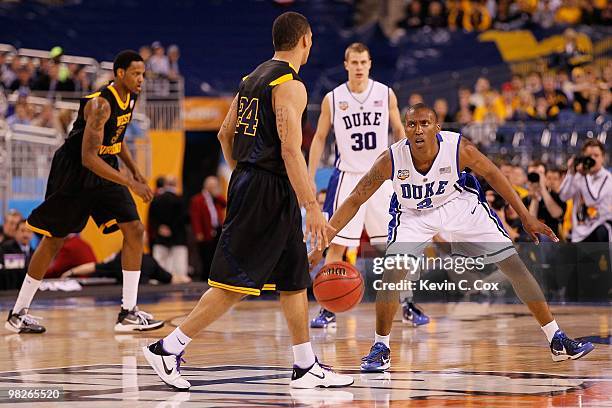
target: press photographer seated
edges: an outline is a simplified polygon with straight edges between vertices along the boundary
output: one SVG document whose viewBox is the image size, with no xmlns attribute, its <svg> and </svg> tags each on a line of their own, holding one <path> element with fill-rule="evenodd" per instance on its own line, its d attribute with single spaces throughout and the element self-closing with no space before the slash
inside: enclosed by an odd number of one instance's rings
<svg viewBox="0 0 612 408">
<path fill-rule="evenodd" d="M 605 146 L 599 141 L 595 139 L 589 139 L 583 145 L 580 156 L 571 158 L 568 162 L 568 172 L 561 186 L 559 194 L 562 200 L 573 199 L 571 242 L 612 242 L 612 174 L 604 168 L 605 158 Z"/>
</svg>

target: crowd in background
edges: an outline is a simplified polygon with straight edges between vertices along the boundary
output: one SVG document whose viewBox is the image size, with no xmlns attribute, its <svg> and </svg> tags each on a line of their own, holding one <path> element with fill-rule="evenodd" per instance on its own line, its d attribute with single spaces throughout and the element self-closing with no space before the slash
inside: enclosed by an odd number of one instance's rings
<svg viewBox="0 0 612 408">
<path fill-rule="evenodd" d="M 612 3 L 602 0 L 522 0 L 518 1 L 502 0 L 450 0 L 446 1 L 436 0 L 356 0 L 354 22 L 357 27 L 366 27 L 374 23 L 379 23 L 383 31 L 392 41 L 396 41 L 413 30 L 425 27 L 434 30 L 438 29 L 461 30 L 468 32 L 479 32 L 491 29 L 504 30 L 532 29 L 537 27 L 548 28 L 555 26 L 596 25 L 609 25 L 612 21 Z"/>
<path fill-rule="evenodd" d="M 53 129 L 66 136 L 75 117 L 74 110 L 64 108 L 60 109 L 55 107 L 54 102 L 60 95 L 62 100 L 76 101 L 81 97 L 102 87 L 110 80 L 110 72 L 95 73 L 90 66 L 62 62 L 63 51 L 62 47 L 53 47 L 46 58 L 21 56 L 6 52 L 0 52 L 0 120 L 4 119 L 8 126 L 12 127 L 17 124 L 35 126 Z M 149 80 L 149 91 L 156 95 L 169 95 L 172 84 L 177 82 L 180 77 L 179 63 L 180 53 L 178 46 L 174 45 L 169 46 L 167 52 L 158 40 L 149 45 L 140 47 L 139 52 L 145 62 L 147 79 Z M 32 103 L 30 96 L 43 98 L 44 102 Z M 15 103 L 8 103 L 11 98 Z"/>
</svg>

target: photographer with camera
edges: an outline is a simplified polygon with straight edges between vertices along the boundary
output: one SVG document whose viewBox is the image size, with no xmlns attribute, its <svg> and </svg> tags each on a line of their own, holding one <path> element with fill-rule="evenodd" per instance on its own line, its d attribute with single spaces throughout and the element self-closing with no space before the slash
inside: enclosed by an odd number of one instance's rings
<svg viewBox="0 0 612 408">
<path fill-rule="evenodd" d="M 557 234 L 559 233 L 559 225 L 562 219 L 566 209 L 566 204 L 554 190 L 553 186 L 548 184 L 547 170 L 545 165 L 540 162 L 533 162 L 528 168 L 528 196 L 523 199 L 524 204 L 532 215 L 536 217 L 548 226 Z"/>
<path fill-rule="evenodd" d="M 583 144 L 580 156 L 568 160 L 568 172 L 561 186 L 560 193 L 561 199 L 573 199 L 571 242 L 580 244 L 567 247 L 560 253 L 559 260 L 568 270 L 566 289 L 568 300 L 593 301 L 608 300 L 612 281 L 612 274 L 610 270 L 610 242 L 612 242 L 612 175 L 604 168 L 605 156 L 605 146 L 597 140 L 589 139 Z M 556 268 L 560 275 L 564 275 L 563 268 Z"/>
<path fill-rule="evenodd" d="M 571 158 L 568 162 L 568 172 L 562 183 L 559 195 L 562 200 L 573 199 L 571 242 L 612 242 L 612 174 L 604 168 L 605 156 L 605 145 L 596 139 L 589 139 L 583 144 L 580 156 Z"/>
</svg>

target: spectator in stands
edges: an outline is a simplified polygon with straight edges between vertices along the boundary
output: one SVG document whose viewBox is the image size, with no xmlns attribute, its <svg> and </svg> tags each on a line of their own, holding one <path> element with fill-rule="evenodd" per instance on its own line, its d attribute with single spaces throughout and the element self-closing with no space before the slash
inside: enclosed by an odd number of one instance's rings
<svg viewBox="0 0 612 408">
<path fill-rule="evenodd" d="M 566 204 L 553 189 L 549 184 L 546 174 L 546 166 L 540 162 L 534 162 L 528 166 L 528 196 L 523 199 L 523 202 L 531 214 L 550 227 L 555 234 L 559 234 L 559 227 L 566 208 Z"/>
<path fill-rule="evenodd" d="M 443 98 L 437 98 L 434 103 L 433 108 L 436 113 L 438 118 L 438 123 L 443 124 L 450 121 L 448 110 L 449 110 L 447 101 Z"/>
<path fill-rule="evenodd" d="M 494 28 L 497 29 L 506 31 L 520 29 L 528 23 L 530 19 L 530 14 L 525 8 L 521 6 L 520 2 L 515 2 L 508 0 L 500 0 L 497 5 L 497 12 L 495 18 Z"/>
<path fill-rule="evenodd" d="M 31 89 L 33 81 L 32 82 L 31 74 L 29 70 L 26 66 L 21 66 L 17 72 L 17 77 L 11 84 L 8 89 L 12 92 L 16 91 L 29 93 Z"/>
<path fill-rule="evenodd" d="M 2 81 L 5 88 L 9 88 L 13 82 L 17 79 L 17 73 L 21 67 L 21 63 L 20 59 L 17 55 L 13 55 L 11 62 L 9 66 L 5 66 L 2 72 Z"/>
<path fill-rule="evenodd" d="M 471 92 L 469 88 L 464 87 L 460 87 L 458 91 L 458 109 L 453 116 L 455 122 L 457 122 L 463 125 L 471 122 L 473 114 L 474 106 L 470 103 L 471 97 Z"/>
<path fill-rule="evenodd" d="M 23 125 L 31 125 L 32 118 L 31 109 L 28 103 L 22 102 L 18 102 L 15 106 L 15 110 L 13 114 L 6 119 L 7 124 L 11 127 L 18 124 Z"/>
<path fill-rule="evenodd" d="M 201 281 L 207 281 L 210 271 L 210 267 L 217 244 L 223 222 L 225 210 L 227 203 L 225 199 L 221 194 L 219 186 L 219 179 L 215 176 L 209 176 L 204 181 L 202 191 L 191 198 L 190 203 L 190 217 L 192 229 L 196 239 L 198 246 L 202 269 Z"/>
<path fill-rule="evenodd" d="M 573 68 L 584 64 L 590 61 L 592 58 L 588 51 L 582 47 L 580 45 L 578 41 L 578 33 L 573 29 L 569 28 L 565 30 L 563 35 L 565 42 L 561 49 L 555 54 L 556 64 L 558 66 L 569 73 Z"/>
<path fill-rule="evenodd" d="M 61 133 L 62 131 L 62 127 L 59 121 L 56 110 L 55 110 L 52 102 L 48 101 L 48 102 L 44 104 L 40 113 L 32 120 L 31 124 L 34 126 L 53 129 Z"/>
<path fill-rule="evenodd" d="M 420 0 L 411 0 L 408 4 L 406 11 L 406 16 L 401 26 L 407 29 L 411 29 L 420 28 L 424 26 L 424 22 L 425 14 L 423 7 L 423 5 Z"/>
<path fill-rule="evenodd" d="M 51 62 L 48 67 L 48 74 L 42 74 L 34 84 L 33 89 L 39 91 L 47 91 L 47 98 L 53 98 L 56 92 L 74 92 L 75 88 L 74 82 L 69 78 L 62 80 L 59 78 L 60 68 L 58 64 Z"/>
<path fill-rule="evenodd" d="M 517 93 L 522 89 L 523 89 L 525 85 L 524 83 L 524 79 L 521 75 L 517 74 L 513 74 L 511 78 L 511 83 L 514 91 Z"/>
<path fill-rule="evenodd" d="M 454 31 L 458 29 L 463 27 L 463 21 L 465 12 L 462 6 L 462 0 L 451 0 L 447 2 L 448 10 L 448 26 L 451 31 Z"/>
<path fill-rule="evenodd" d="M 490 14 L 486 6 L 486 0 L 476 0 L 469 2 L 465 2 L 463 20 L 463 29 L 468 32 L 475 31 L 485 31 L 491 27 L 492 19 Z"/>
<path fill-rule="evenodd" d="M 150 69 L 149 60 L 152 55 L 152 52 L 151 47 L 147 46 L 149 45 L 144 45 L 139 48 L 139 54 L 145 63 L 146 69 L 148 72 Z"/>
<path fill-rule="evenodd" d="M 555 17 L 557 10 L 561 3 L 560 0 L 539 0 L 537 6 L 537 8 L 533 16 L 533 22 L 539 25 L 543 28 L 547 29 L 552 27 L 555 23 Z"/>
<path fill-rule="evenodd" d="M 502 101 L 498 94 L 492 91 L 485 94 L 484 100 L 484 104 L 476 107 L 474 111 L 473 118 L 474 122 L 480 123 L 497 124 L 501 124 L 505 121 L 506 111 Z"/>
<path fill-rule="evenodd" d="M 177 276 L 177 282 L 188 282 L 192 280 L 188 277 L 188 260 L 187 241 L 185 225 L 187 217 L 182 198 L 177 193 L 177 179 L 172 176 L 166 176 L 164 185 L 159 194 L 154 197 L 149 208 L 149 221 L 151 234 L 152 254 L 156 261 L 166 270 Z"/>
<path fill-rule="evenodd" d="M 0 244 L 8 240 L 14 239 L 19 222 L 23 219 L 23 215 L 19 211 L 14 209 L 10 209 L 4 216 L 4 224 L 0 228 L 1 234 L 0 240 Z"/>
<path fill-rule="evenodd" d="M 575 25 L 581 22 L 582 16 L 582 10 L 580 4 L 578 0 L 563 0 L 561 6 L 557 10 L 555 16 L 555 20 L 558 24 L 565 25 Z"/>
<path fill-rule="evenodd" d="M 93 85 L 90 77 L 85 66 L 79 66 L 75 72 L 74 79 L 75 87 L 75 91 L 81 94 L 85 94 L 93 91 Z"/>
<path fill-rule="evenodd" d="M 514 88 L 510 82 L 506 82 L 501 86 L 502 92 L 501 99 L 503 106 L 503 117 L 504 121 L 511 120 L 514 115 L 514 113 L 519 104 L 519 99 L 514 89 Z"/>
<path fill-rule="evenodd" d="M 555 80 L 555 76 L 553 72 L 545 73 L 542 79 L 542 90 L 535 95 L 537 98 L 544 97 L 550 106 L 551 107 L 555 107 L 560 110 L 567 108 L 569 104 L 566 95 L 558 89 L 556 87 Z"/>
<path fill-rule="evenodd" d="M 408 105 L 408 106 L 412 106 L 424 102 L 423 96 L 421 94 L 417 93 L 413 93 L 409 96 Z"/>
<path fill-rule="evenodd" d="M 596 111 L 597 103 L 598 91 L 597 87 L 592 85 L 588 80 L 584 69 L 579 67 L 572 69 L 573 95 L 573 111 L 579 114 L 592 113 Z"/>
<path fill-rule="evenodd" d="M 548 168 L 545 173 L 546 179 L 546 186 L 549 191 L 554 192 L 558 194 L 560 190 L 562 179 L 563 181 L 563 174 L 561 170 L 557 168 Z"/>
<path fill-rule="evenodd" d="M 67 271 L 80 265 L 96 262 L 96 258 L 92 248 L 88 243 L 81 238 L 79 234 L 70 234 L 66 238 L 62 247 L 49 267 L 45 275 L 45 278 L 59 278 Z"/>
<path fill-rule="evenodd" d="M 535 95 L 536 94 L 542 91 L 542 82 L 540 74 L 537 72 L 533 71 L 528 74 L 528 75 L 525 82 L 525 89 L 526 89 L 531 93 Z"/>
<path fill-rule="evenodd" d="M 592 159 L 592 166 L 585 165 L 585 161 L 577 163 L 574 156 L 567 162 L 568 170 L 565 178 L 562 182 L 559 195 L 562 200 L 573 199 L 571 242 L 612 242 L 612 174 L 604 167 L 606 156 L 605 145 L 596 139 L 588 139 L 581 148 L 582 157 L 588 157 Z"/>
<path fill-rule="evenodd" d="M 444 5 L 441 1 L 434 0 L 429 3 L 427 16 L 425 17 L 424 24 L 429 27 L 434 28 L 442 28 L 446 27 L 448 23 L 448 19 Z"/>
<path fill-rule="evenodd" d="M 151 72 L 156 75 L 164 78 L 168 77 L 170 71 L 170 67 L 168 58 L 165 54 L 165 49 L 159 41 L 154 41 L 151 47 L 153 52 L 152 56 L 148 59 L 148 65 Z"/>
<path fill-rule="evenodd" d="M 178 62 L 180 58 L 180 51 L 178 46 L 173 44 L 168 47 L 169 74 L 168 75 L 170 80 L 175 81 L 179 79 L 180 75 L 180 70 Z"/>
<path fill-rule="evenodd" d="M 531 120 L 543 121 L 547 122 L 556 120 L 556 119 L 559 114 L 559 108 L 556 106 L 550 106 L 546 98 L 542 97 L 537 97 L 535 103 L 535 108 L 527 112 Z"/>
<path fill-rule="evenodd" d="M 513 121 L 525 121 L 530 119 L 535 113 L 535 97 L 530 92 L 524 89 L 519 92 L 519 103 L 517 107 L 514 112 Z"/>
<path fill-rule="evenodd" d="M 474 93 L 471 94 L 470 99 L 470 104 L 476 108 L 485 105 L 485 97 L 490 91 L 491 93 L 491 88 L 490 83 L 488 79 L 484 77 L 479 77 L 476 82 L 474 86 Z"/>
<path fill-rule="evenodd" d="M 528 190 L 526 189 L 527 177 L 523 168 L 519 165 L 515 165 L 512 169 L 509 179 L 510 183 L 511 183 L 521 199 L 525 198 L 528 194 Z"/>
<path fill-rule="evenodd" d="M 17 224 L 15 231 L 14 238 L 2 242 L 1 246 L 4 257 L 4 265 L 8 270 L 8 264 L 13 263 L 13 269 L 22 269 L 27 270 L 28 265 L 32 255 L 33 251 L 31 247 L 31 243 L 33 236 L 33 232 L 28 228 L 24 219 L 20 219 Z M 7 258 L 11 258 L 10 262 Z"/>
</svg>

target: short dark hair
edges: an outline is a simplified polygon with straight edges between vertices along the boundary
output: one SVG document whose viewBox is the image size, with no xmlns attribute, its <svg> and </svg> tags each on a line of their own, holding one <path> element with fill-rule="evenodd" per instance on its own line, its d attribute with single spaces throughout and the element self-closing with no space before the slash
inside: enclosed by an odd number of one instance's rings
<svg viewBox="0 0 612 408">
<path fill-rule="evenodd" d="M 600 141 L 592 138 L 585 141 L 581 149 L 581 152 L 584 153 L 588 147 L 597 147 L 603 152 L 601 153 L 605 155 L 606 152 L 604 144 Z"/>
<path fill-rule="evenodd" d="M 409 106 L 409 107 L 407 111 L 407 115 L 410 111 L 415 112 L 418 110 L 424 109 L 427 110 L 433 114 L 437 122 L 438 120 L 438 116 L 435 110 L 423 103 L 419 103 Z"/>
<path fill-rule="evenodd" d="M 306 17 L 299 13 L 293 12 L 286 12 L 275 18 L 272 29 L 274 51 L 288 51 L 296 47 L 300 39 L 303 35 L 307 34 L 310 29 L 310 25 Z"/>
<path fill-rule="evenodd" d="M 127 70 L 131 63 L 135 61 L 144 61 L 142 57 L 134 50 L 123 50 L 115 57 L 113 65 L 113 71 L 116 76 L 118 69 L 122 69 Z"/>
</svg>

